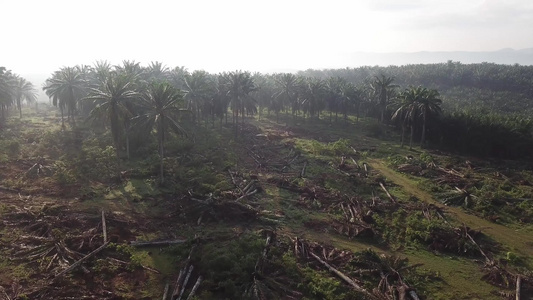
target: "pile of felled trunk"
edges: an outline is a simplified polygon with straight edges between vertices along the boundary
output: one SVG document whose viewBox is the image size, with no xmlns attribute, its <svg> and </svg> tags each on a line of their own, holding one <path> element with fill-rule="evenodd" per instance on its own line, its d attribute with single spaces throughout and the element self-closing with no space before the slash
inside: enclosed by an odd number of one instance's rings
<svg viewBox="0 0 533 300">
<path fill-rule="evenodd" d="M 397 257 L 384 255 L 378 255 L 374 252 L 370 250 L 362 253 L 354 253 L 350 251 L 340 250 L 333 247 L 321 245 L 317 243 L 307 241 L 297 237 L 292 239 L 294 255 L 302 262 L 304 262 L 315 269 L 328 271 L 335 277 L 366 299 L 378 300 L 385 299 L 389 299 L 420 300 L 415 289 L 406 284 L 402 274 L 411 271 L 419 265 L 407 265 L 407 259 L 401 259 Z M 367 289 L 363 278 L 369 278 L 377 286 L 371 290 Z"/>
</svg>

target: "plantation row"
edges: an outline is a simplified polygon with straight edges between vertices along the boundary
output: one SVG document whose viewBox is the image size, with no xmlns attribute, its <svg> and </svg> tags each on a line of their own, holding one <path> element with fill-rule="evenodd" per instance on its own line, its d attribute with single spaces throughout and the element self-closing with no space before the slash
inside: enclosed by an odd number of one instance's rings
<svg viewBox="0 0 533 300">
<path fill-rule="evenodd" d="M 487 64 L 467 65 L 456 63 L 394 67 L 363 67 L 356 69 L 327 70 L 321 71 L 309 70 L 297 73 L 263 74 L 238 71 L 213 74 L 203 71 L 188 72 L 184 67 L 168 68 L 157 61 L 145 67 L 133 61 L 124 61 L 122 65 L 113 66 L 106 62 L 98 62 L 93 66 L 65 67 L 53 73 L 43 87 L 52 102 L 70 122 L 75 122 L 74 116 L 79 115 L 95 119 L 104 118 L 111 129 L 117 150 L 124 148 L 129 151 L 128 135 L 139 131 L 138 121 L 152 122 L 147 114 L 147 95 L 156 83 L 165 83 L 167 93 L 174 93 L 172 104 L 174 112 L 165 114 L 169 126 L 179 131 L 177 109 L 187 113 L 193 122 L 228 123 L 229 113 L 233 124 L 248 115 L 275 114 L 278 118 L 281 113 L 291 114 L 295 118 L 329 118 L 329 122 L 347 120 L 350 116 L 376 118 L 380 123 L 396 126 L 402 133 L 402 144 L 406 132 L 410 133 L 410 144 L 417 141 L 421 145 L 475 155 L 505 158 L 518 158 L 529 154 L 528 150 L 533 144 L 531 118 L 521 113 L 528 109 L 530 84 L 521 76 L 531 71 L 528 67 Z M 35 98 L 32 85 L 10 73 L 2 71 L 1 96 L 2 117 L 9 106 L 15 105 L 19 108 L 23 101 L 32 102 Z M 508 73 L 510 77 L 496 85 L 490 83 Z M 164 88 L 160 84 L 161 94 Z"/>
</svg>

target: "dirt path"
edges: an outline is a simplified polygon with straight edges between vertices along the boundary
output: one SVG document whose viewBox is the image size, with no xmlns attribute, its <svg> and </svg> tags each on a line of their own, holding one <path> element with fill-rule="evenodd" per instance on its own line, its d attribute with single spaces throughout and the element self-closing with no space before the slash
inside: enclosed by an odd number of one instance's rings
<svg viewBox="0 0 533 300">
<path fill-rule="evenodd" d="M 380 172 L 389 180 L 395 184 L 401 186 L 404 191 L 416 197 L 421 200 L 435 205 L 454 215 L 455 219 L 474 229 L 479 230 L 486 234 L 496 241 L 500 243 L 506 248 L 505 250 L 514 252 L 526 257 L 530 266 L 532 264 L 531 257 L 533 257 L 533 234 L 516 229 L 509 228 L 503 225 L 493 223 L 473 215 L 467 213 L 458 207 L 446 206 L 436 200 L 428 193 L 418 188 L 417 183 L 405 176 L 387 167 L 383 162 L 376 160 L 370 160 L 371 166 Z"/>
</svg>

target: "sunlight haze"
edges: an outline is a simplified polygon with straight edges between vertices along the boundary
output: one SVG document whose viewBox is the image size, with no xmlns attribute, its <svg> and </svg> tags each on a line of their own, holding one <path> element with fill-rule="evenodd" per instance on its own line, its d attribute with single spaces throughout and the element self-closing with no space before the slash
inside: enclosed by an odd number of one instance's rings
<svg viewBox="0 0 533 300">
<path fill-rule="evenodd" d="M 92 65 L 96 60 L 106 60 L 116 65 L 123 60 L 134 60 L 146 64 L 152 61 L 160 61 L 170 67 L 181 66 L 215 72 L 239 69 L 266 72 L 315 68 L 356 66 L 355 61 L 344 58 L 356 52 L 376 52 L 380 53 L 434 51 L 494 51 L 506 48 L 520 49 L 533 47 L 531 40 L 533 24 L 533 2 L 521 0 L 513 1 L 388 1 L 208 1 L 52 1 L 2 1 L 3 23 L 12 27 L 2 32 L 1 64 L 19 74 L 49 74 L 63 66 L 82 64 Z"/>
</svg>

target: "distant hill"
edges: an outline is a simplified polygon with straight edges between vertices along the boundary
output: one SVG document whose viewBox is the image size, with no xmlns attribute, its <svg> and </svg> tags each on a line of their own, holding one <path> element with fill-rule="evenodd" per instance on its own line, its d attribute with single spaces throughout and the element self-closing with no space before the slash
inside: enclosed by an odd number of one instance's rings
<svg viewBox="0 0 533 300">
<path fill-rule="evenodd" d="M 507 48 L 498 51 L 484 52 L 472 52 L 462 51 L 440 52 L 429 52 L 397 53 L 380 53 L 358 52 L 343 55 L 341 61 L 346 61 L 346 66 L 334 66 L 337 67 L 356 67 L 366 65 L 372 66 L 377 65 L 382 66 L 397 65 L 420 64 L 440 63 L 450 61 L 458 61 L 465 64 L 487 62 L 499 64 L 508 64 L 533 65 L 533 48 L 517 50 Z"/>
</svg>

